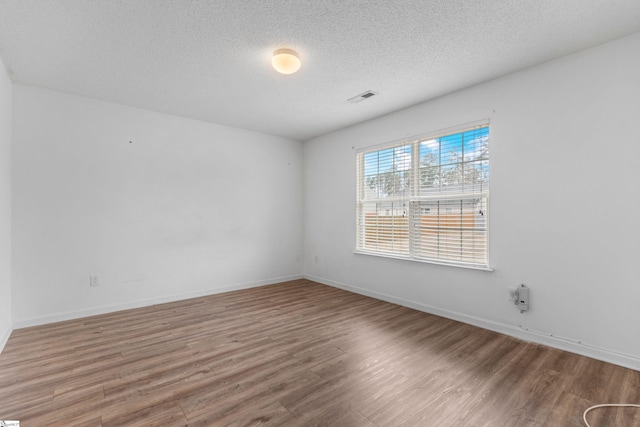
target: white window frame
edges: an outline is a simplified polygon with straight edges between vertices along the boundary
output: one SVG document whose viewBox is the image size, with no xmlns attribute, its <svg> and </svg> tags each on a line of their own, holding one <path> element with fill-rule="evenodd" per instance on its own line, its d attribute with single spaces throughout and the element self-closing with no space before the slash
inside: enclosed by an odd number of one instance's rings
<svg viewBox="0 0 640 427">
<path fill-rule="evenodd" d="M 489 137 L 489 120 L 480 121 L 400 140 L 356 150 L 356 180 L 357 184 L 356 217 L 356 246 L 355 253 L 452 266 L 492 271 L 489 262 L 489 226 L 490 220 L 489 179 L 490 157 L 488 153 Z M 424 194 L 421 183 L 420 144 L 441 138 L 483 128 L 487 128 L 487 155 L 481 159 L 486 163 L 486 175 L 479 184 L 460 184 L 453 190 L 445 185 L 438 184 L 437 194 Z M 365 183 L 365 155 L 391 151 L 410 154 L 402 167 L 401 183 L 393 185 L 401 189 L 398 194 L 379 194 Z M 441 224 L 447 222 L 441 218 L 451 216 L 451 206 L 456 206 L 453 210 L 460 219 L 455 230 L 459 231 L 460 254 L 450 251 L 456 238 L 442 237 L 451 235 L 451 230 Z M 423 217 L 435 211 L 437 226 Z M 439 172 L 445 166 L 440 155 L 437 165 Z M 464 154 L 459 162 L 464 172 Z M 367 217 L 366 211 L 370 215 L 372 209 L 379 212 Z M 473 216 L 469 214 L 472 205 L 475 210 Z M 371 218 L 375 218 L 375 225 L 371 226 Z M 460 210 L 456 207 L 459 200 Z M 471 241 L 465 236 L 472 236 Z M 421 240 L 428 242 L 421 245 Z"/>
</svg>

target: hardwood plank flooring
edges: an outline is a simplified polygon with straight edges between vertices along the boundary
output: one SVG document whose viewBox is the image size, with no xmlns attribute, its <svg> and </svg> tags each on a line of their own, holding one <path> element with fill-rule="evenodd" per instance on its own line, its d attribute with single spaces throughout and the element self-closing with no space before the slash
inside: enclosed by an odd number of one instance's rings
<svg viewBox="0 0 640 427">
<path fill-rule="evenodd" d="M 532 343 L 305 280 L 296 281 L 29 328 L 14 331 L 0 357 L 0 420 L 20 420 L 22 426 L 333 426 L 361 427 L 410 426 L 582 426 L 582 411 L 598 403 L 640 403 L 640 372 Z M 640 426 L 640 409 L 597 409 L 588 415 L 592 426 Z"/>
</svg>

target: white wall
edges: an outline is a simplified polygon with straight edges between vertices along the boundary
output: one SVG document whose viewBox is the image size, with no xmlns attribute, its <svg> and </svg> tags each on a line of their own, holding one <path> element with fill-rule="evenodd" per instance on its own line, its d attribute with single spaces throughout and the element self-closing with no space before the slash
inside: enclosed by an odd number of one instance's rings
<svg viewBox="0 0 640 427">
<path fill-rule="evenodd" d="M 11 299 L 11 142 L 12 110 L 12 84 L 6 72 L 4 65 L 0 58 L 0 351 L 2 350 L 12 330 Z"/>
<path fill-rule="evenodd" d="M 640 143 L 638 127 L 640 114 L 640 33 L 629 37 L 505 77 L 306 142 L 305 153 L 305 276 L 310 278 L 528 339 L 640 369 L 640 305 L 640 192 Z M 490 254 L 493 273 L 354 254 L 355 228 L 355 149 L 489 117 L 491 121 L 491 187 Z M 531 311 L 521 314 L 507 299 L 507 288 L 526 283 L 531 289 Z"/>
<path fill-rule="evenodd" d="M 176 117 L 14 84 L 13 137 L 13 310 L 14 328 L 119 309 L 302 277 L 302 143 L 288 139 Z M 99 275 L 100 286 L 89 287 L 89 275 Z"/>
</svg>

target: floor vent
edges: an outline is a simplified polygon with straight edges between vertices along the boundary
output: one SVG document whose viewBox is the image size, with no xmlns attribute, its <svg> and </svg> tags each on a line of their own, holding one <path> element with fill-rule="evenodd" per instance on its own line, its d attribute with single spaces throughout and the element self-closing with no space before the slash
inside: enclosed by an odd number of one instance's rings
<svg viewBox="0 0 640 427">
<path fill-rule="evenodd" d="M 371 97 L 372 97 L 379 94 L 378 93 L 371 90 L 369 90 L 360 94 L 348 99 L 349 102 L 356 103 Z"/>
</svg>

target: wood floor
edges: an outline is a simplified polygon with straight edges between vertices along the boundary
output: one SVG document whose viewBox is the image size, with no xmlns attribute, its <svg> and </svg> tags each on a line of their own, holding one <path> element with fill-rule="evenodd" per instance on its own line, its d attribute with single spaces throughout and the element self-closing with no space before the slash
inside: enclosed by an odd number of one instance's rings
<svg viewBox="0 0 640 427">
<path fill-rule="evenodd" d="M 542 346 L 308 281 L 302 280 L 19 330 L 14 331 L 0 357 L 0 420 L 21 420 L 21 427 L 36 426 L 356 426 L 582 426 L 583 410 L 596 403 L 640 403 L 640 372 Z M 592 426 L 640 426 L 639 409 L 597 409 L 588 415 Z"/>
</svg>

